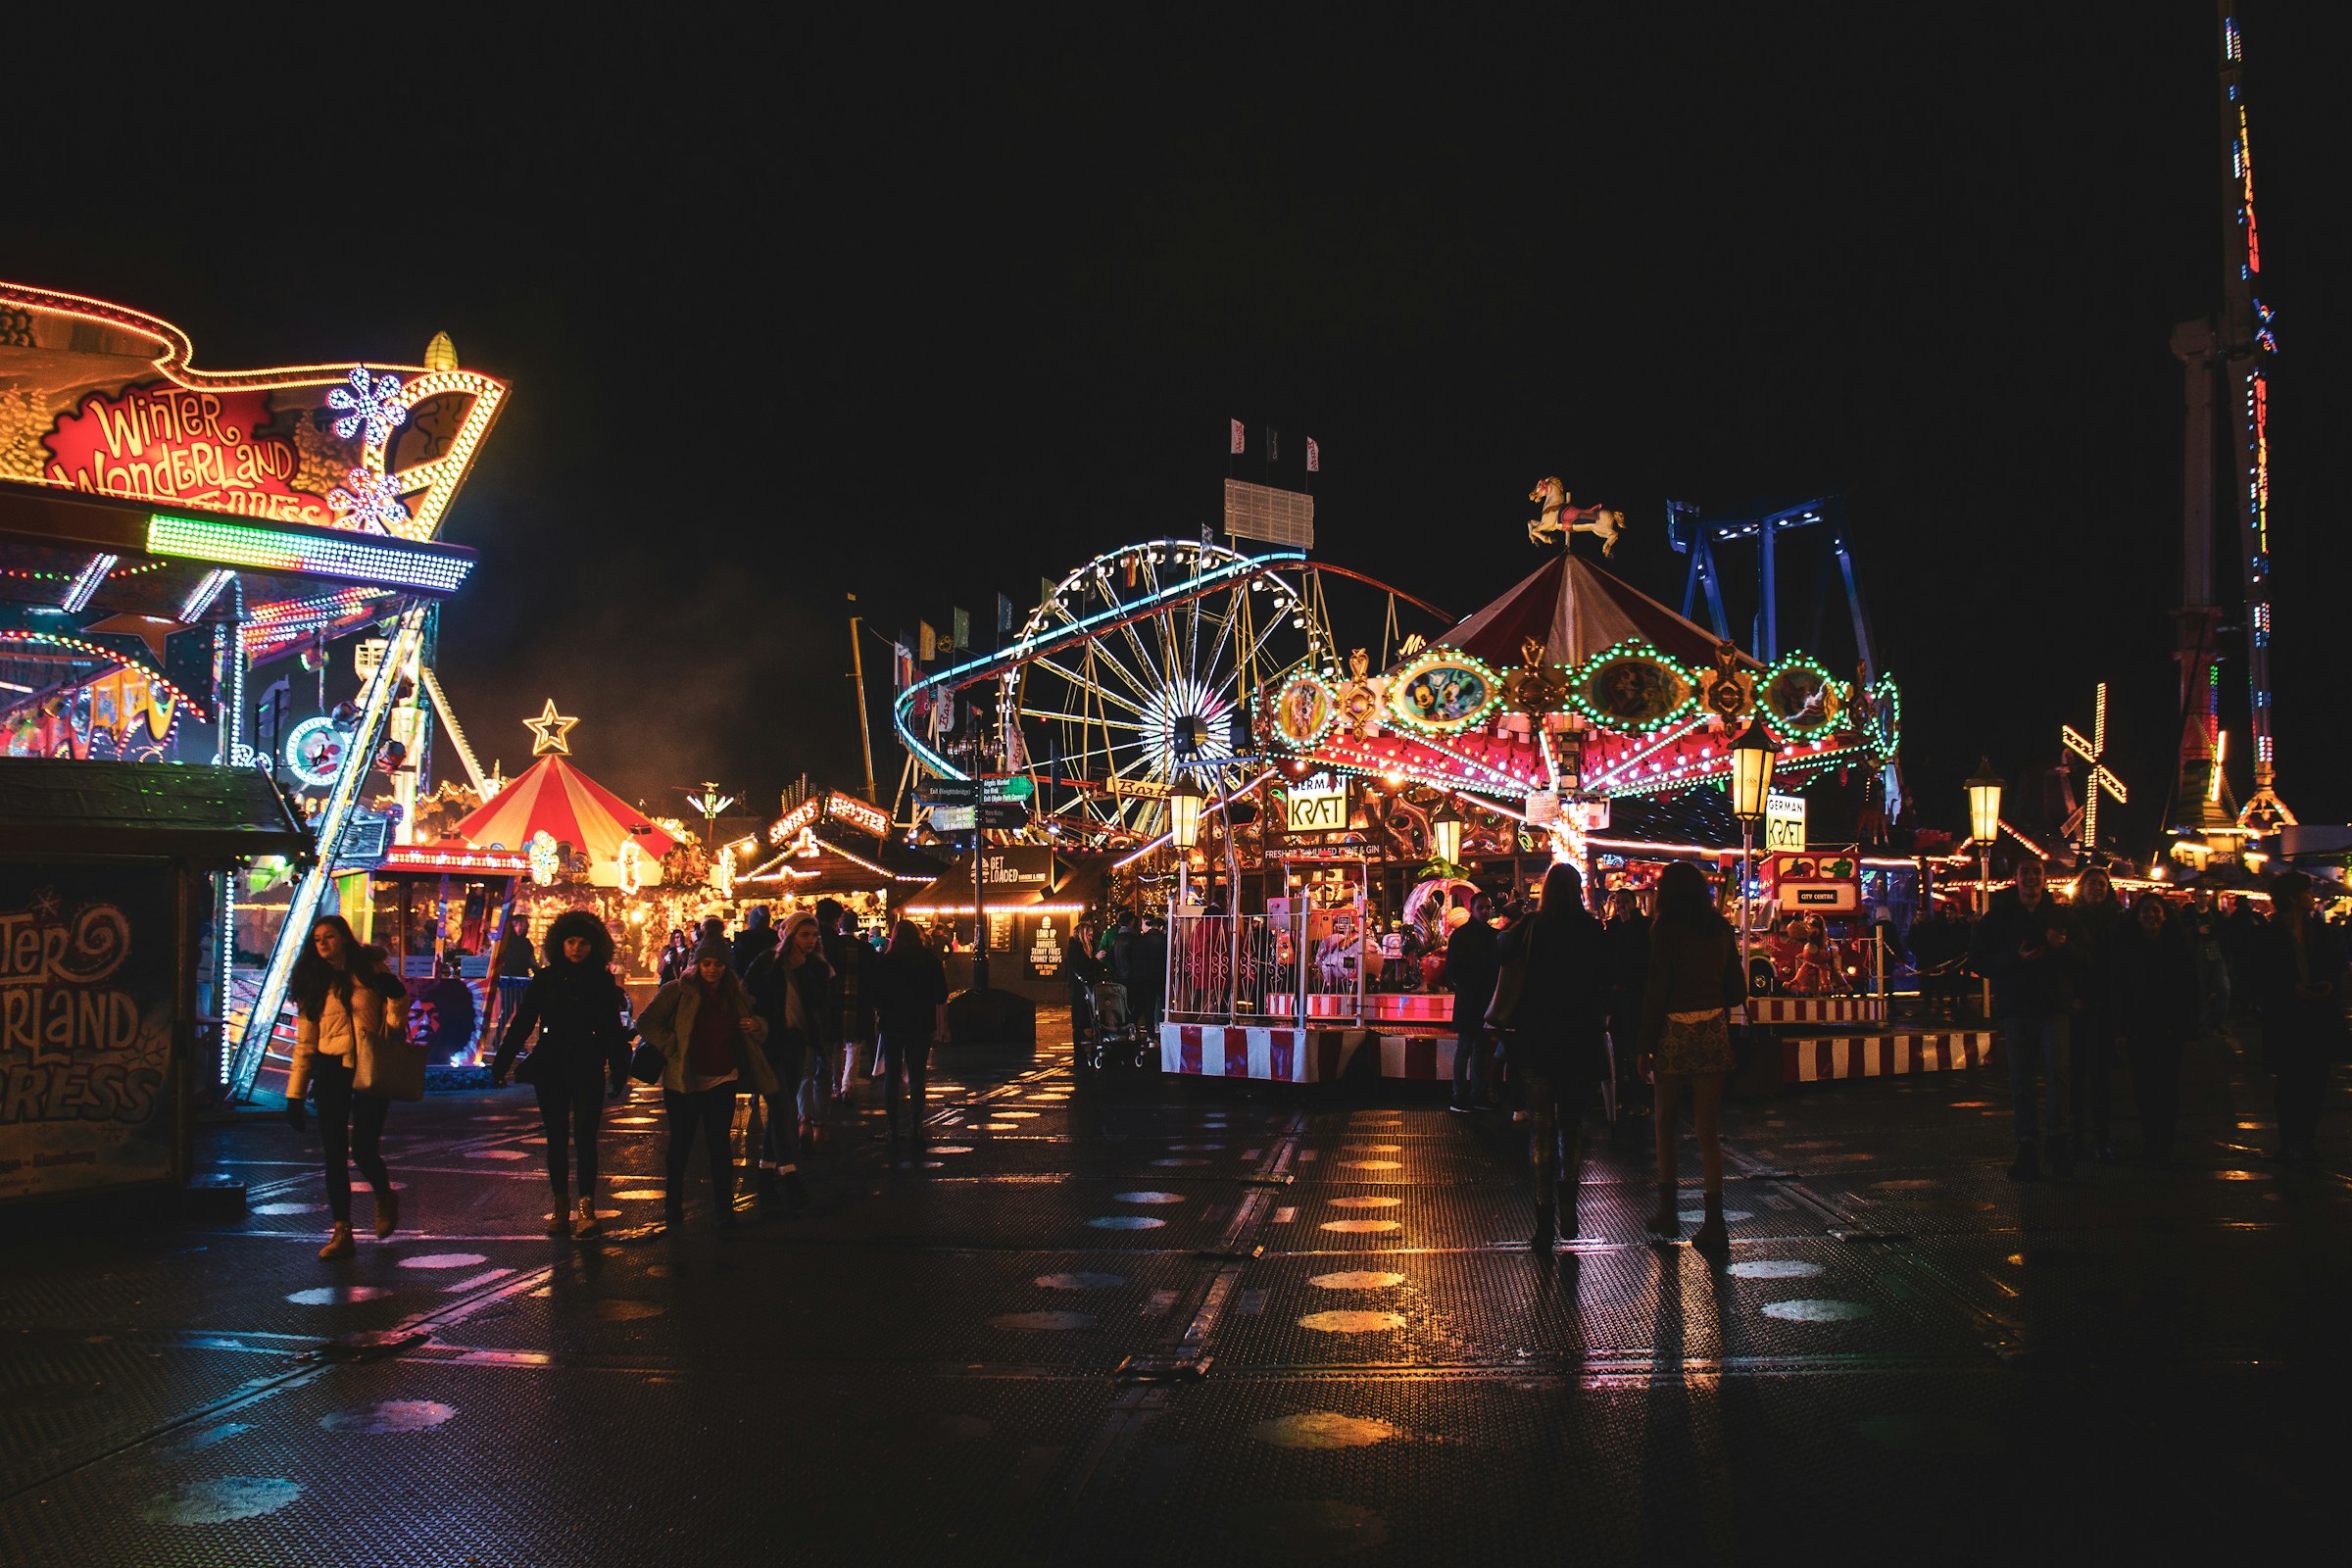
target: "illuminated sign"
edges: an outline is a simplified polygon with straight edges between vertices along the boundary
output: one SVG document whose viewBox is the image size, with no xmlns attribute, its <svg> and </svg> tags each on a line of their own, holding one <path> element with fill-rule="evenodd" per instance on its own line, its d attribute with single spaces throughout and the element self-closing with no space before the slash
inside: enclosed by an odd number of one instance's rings
<svg viewBox="0 0 2352 1568">
<path fill-rule="evenodd" d="M 831 819 L 847 823 L 878 838 L 889 835 L 891 824 L 889 814 L 869 804 L 837 792 L 830 792 L 826 798 L 826 815 Z"/>
<path fill-rule="evenodd" d="M 1154 780 L 1129 778 L 1113 775 L 1106 782 L 1107 793 L 1116 798 L 1127 798 L 1151 800 L 1166 800 L 1173 795 L 1173 787 L 1166 783 Z"/>
<path fill-rule="evenodd" d="M 1768 795 L 1763 848 L 1769 852 L 1802 852 L 1807 846 L 1807 803 L 1804 797 L 1774 793 Z"/>
<path fill-rule="evenodd" d="M 487 432 L 507 390 L 500 381 L 451 366 L 372 368 L 345 364 L 226 372 L 198 369 L 187 334 L 163 319 L 106 301 L 22 285 L 0 284 L 0 406 L 22 438 L 0 438 L 0 479 L 253 519 L 430 539 Z"/>
<path fill-rule="evenodd" d="M 769 844 L 781 845 L 816 820 L 822 804 L 817 798 L 811 797 L 788 812 L 766 830 Z"/>
<path fill-rule="evenodd" d="M 1343 830 L 1347 827 L 1348 813 L 1347 789 L 1344 785 L 1336 788 L 1316 789 L 1294 788 L 1287 795 L 1286 827 L 1293 835 Z"/>
<path fill-rule="evenodd" d="M 282 750 L 287 766 L 297 780 L 311 788 L 325 788 L 334 781 L 350 737 L 326 715 L 315 715 L 299 721 L 288 733 Z"/>
</svg>

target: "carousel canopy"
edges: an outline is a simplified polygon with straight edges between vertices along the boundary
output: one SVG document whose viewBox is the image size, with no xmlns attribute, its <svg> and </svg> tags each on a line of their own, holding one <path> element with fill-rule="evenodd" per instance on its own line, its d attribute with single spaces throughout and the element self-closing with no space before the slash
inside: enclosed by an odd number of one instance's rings
<svg viewBox="0 0 2352 1568">
<path fill-rule="evenodd" d="M 592 865 L 605 866 L 616 860 L 622 843 L 633 838 L 648 860 L 657 863 L 674 847 L 674 841 L 647 820 L 645 814 L 585 775 L 560 755 L 546 754 L 496 797 L 457 824 L 458 835 L 477 846 L 522 851 L 539 830 L 588 857 Z"/>
<path fill-rule="evenodd" d="M 1698 668 L 1709 665 L 1720 641 L 1710 629 L 1690 620 L 1584 559 L 1564 553 L 1553 558 L 1502 595 L 1435 641 L 1499 667 L 1525 663 L 1524 646 L 1530 639 L 1544 644 L 1545 662 L 1574 667 L 1632 638 L 1644 638 L 1661 653 Z M 1755 667 L 1743 654 L 1740 662 Z"/>
</svg>

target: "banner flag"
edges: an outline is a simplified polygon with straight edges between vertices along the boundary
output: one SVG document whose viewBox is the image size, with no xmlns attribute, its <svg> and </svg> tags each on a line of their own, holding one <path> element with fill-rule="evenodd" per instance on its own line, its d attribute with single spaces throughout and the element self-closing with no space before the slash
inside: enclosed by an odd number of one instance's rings
<svg viewBox="0 0 2352 1568">
<path fill-rule="evenodd" d="M 1305 467 L 1307 472 L 1319 472 L 1319 446 L 1315 438 L 1309 437 L 1306 440 L 1306 449 Z"/>
<path fill-rule="evenodd" d="M 1230 454 L 1239 455 L 1245 452 L 1245 434 L 1243 421 L 1234 418 L 1231 422 Z"/>
</svg>

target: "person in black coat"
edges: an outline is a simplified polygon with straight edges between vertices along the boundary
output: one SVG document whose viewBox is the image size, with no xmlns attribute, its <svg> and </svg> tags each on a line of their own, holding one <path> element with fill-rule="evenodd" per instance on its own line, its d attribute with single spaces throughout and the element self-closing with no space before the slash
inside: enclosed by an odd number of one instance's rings
<svg viewBox="0 0 2352 1568">
<path fill-rule="evenodd" d="M 1094 986 L 1106 976 L 1106 968 L 1095 952 L 1097 939 L 1095 924 L 1091 919 L 1081 917 L 1064 948 L 1064 971 L 1069 1001 L 1073 1050 L 1082 1049 L 1093 1024 L 1092 995 Z"/>
<path fill-rule="evenodd" d="M 909 1140 L 920 1148 L 927 1096 L 927 1062 L 932 1046 L 945 1039 L 948 990 L 942 963 L 925 946 L 919 928 L 910 920 L 900 920 L 889 947 L 875 963 L 875 1013 L 880 1035 L 879 1054 L 889 1139 L 899 1137 L 900 1094 L 907 1100 Z"/>
<path fill-rule="evenodd" d="M 1970 956 L 1973 968 L 1991 981 L 1993 1013 L 2001 1020 L 2001 1052 L 2008 1059 L 2018 1155 L 2009 1172 L 2014 1180 L 2031 1181 L 2040 1176 L 2039 1152 L 2046 1149 L 2053 1171 L 2064 1177 L 2073 1167 L 2066 1132 L 2071 1028 L 2078 1002 L 2077 977 L 2082 948 L 2073 941 L 2077 928 L 2072 911 L 2054 902 L 2046 890 L 2044 868 L 2039 859 L 2026 858 L 2017 866 L 2015 887 L 1996 896 L 1975 929 Z M 2036 1096 L 2036 1071 L 2042 1074 L 2042 1092 Z"/>
<path fill-rule="evenodd" d="M 1606 1066 L 1603 1035 L 1610 982 L 1604 929 L 1582 904 L 1582 877 L 1574 866 L 1555 862 L 1545 874 L 1538 913 L 1515 924 L 1499 945 L 1501 965 L 1523 964 L 1522 981 L 1505 1027 L 1509 1062 L 1525 1084 L 1538 1223 L 1529 1249 L 1548 1252 L 1556 1236 L 1575 1236 L 1582 1154 L 1582 1115 Z"/>
<path fill-rule="evenodd" d="M 824 1069 L 825 1032 L 838 1024 L 838 998 L 831 970 L 821 952 L 821 933 L 812 914 L 797 915 L 781 943 L 754 961 L 744 982 L 757 1013 L 768 1025 L 763 1050 L 781 1091 L 763 1100 L 764 1127 L 759 1176 L 755 1189 L 766 1214 L 780 1199 L 797 1211 L 806 1201 L 798 1161 L 803 1139 L 813 1135 L 815 1111 Z"/>
<path fill-rule="evenodd" d="M 1614 1064 L 1621 1095 L 1641 1082 L 1631 1071 L 1644 999 L 1650 952 L 1651 928 L 1649 920 L 1642 913 L 1636 894 L 1630 889 L 1620 889 L 1610 898 L 1610 917 L 1605 926 L 1610 975 L 1608 1031 L 1614 1050 Z"/>
<path fill-rule="evenodd" d="M 2277 1076 L 2276 1110 L 2281 1163 L 2299 1167 L 2316 1161 L 2319 1124 L 2331 1066 L 2343 1054 L 2347 1034 L 2343 1001 L 2347 959 L 2342 932 L 2313 917 L 2311 879 L 2291 870 L 2274 877 L 2269 884 L 2275 918 L 2257 929 L 2245 963 L 2260 1002 L 2265 1062 Z"/>
<path fill-rule="evenodd" d="M 493 1085 L 504 1086 L 515 1057 L 536 1028 L 539 1042 L 515 1074 L 533 1088 L 542 1116 L 549 1180 L 555 1197 L 548 1234 L 587 1237 L 599 1231 L 595 1207 L 599 1123 L 609 1082 L 616 1095 L 626 1082 L 629 1035 L 621 1019 L 627 999 L 610 969 L 614 945 L 603 922 L 591 911 L 575 908 L 556 917 L 547 934 L 549 961 L 524 990 L 499 1044 L 492 1065 Z M 575 1151 L 578 1179 L 577 1220 L 570 1218 L 569 1169 Z"/>
<path fill-rule="evenodd" d="M 1453 1067 L 1450 1110 L 1463 1114 L 1492 1100 L 1490 1043 L 1485 1021 L 1500 970 L 1500 939 L 1490 922 L 1493 900 L 1484 892 L 1472 895 L 1467 919 L 1450 933 L 1446 946 L 1445 976 L 1454 995 L 1453 1012 L 1457 1041 Z"/>
<path fill-rule="evenodd" d="M 2121 1005 L 2119 1016 L 2141 1128 L 2143 1156 L 2149 1164 L 2165 1164 L 2171 1159 L 2178 1128 L 2179 1083 L 2184 1042 L 2197 1030 L 2200 1001 L 2194 946 L 2186 923 L 2172 916 L 2161 899 L 2145 893 L 2131 906 L 2132 922 L 2117 945 L 2116 968 Z"/>
</svg>

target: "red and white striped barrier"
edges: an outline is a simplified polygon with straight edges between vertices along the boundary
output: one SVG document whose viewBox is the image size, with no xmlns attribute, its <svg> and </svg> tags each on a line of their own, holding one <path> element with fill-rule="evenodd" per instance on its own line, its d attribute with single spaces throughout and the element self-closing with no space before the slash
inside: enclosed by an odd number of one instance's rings
<svg viewBox="0 0 2352 1568">
<path fill-rule="evenodd" d="M 1162 1071 L 1173 1074 L 1306 1083 L 1338 1080 L 1369 1034 L 1365 1031 L 1163 1022 L 1159 1027 Z"/>
<path fill-rule="evenodd" d="M 1458 1036 L 1424 1033 L 1383 1033 L 1378 1036 L 1382 1077 L 1395 1079 L 1450 1081 L 1458 1043 Z"/>
<path fill-rule="evenodd" d="M 1974 1068 L 1989 1060 L 1995 1036 L 1990 1030 L 1813 1038 L 1783 1042 L 1783 1082 L 1812 1082 Z"/>
<path fill-rule="evenodd" d="M 1749 998 L 1746 1007 L 1749 1022 L 1762 1025 L 1824 1023 L 1879 1022 L 1885 1019 L 1885 1001 L 1875 997 L 1841 996 L 1801 997 L 1774 996 Z"/>
</svg>

